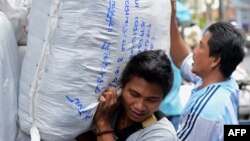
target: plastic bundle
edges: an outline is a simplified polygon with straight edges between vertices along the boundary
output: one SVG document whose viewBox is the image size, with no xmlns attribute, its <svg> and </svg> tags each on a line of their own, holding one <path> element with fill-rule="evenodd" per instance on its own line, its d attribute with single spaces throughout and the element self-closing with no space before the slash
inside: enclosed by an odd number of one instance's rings
<svg viewBox="0 0 250 141">
<path fill-rule="evenodd" d="M 18 49 L 15 36 L 14 31 L 10 22 L 7 18 L 5 14 L 0 11 L 0 67 L 0 141 L 24 141 L 30 138 L 24 135 L 21 131 L 19 127 L 17 113 L 17 102 L 19 83 L 20 74 L 21 66 L 20 60 L 18 52 Z"/>
</svg>

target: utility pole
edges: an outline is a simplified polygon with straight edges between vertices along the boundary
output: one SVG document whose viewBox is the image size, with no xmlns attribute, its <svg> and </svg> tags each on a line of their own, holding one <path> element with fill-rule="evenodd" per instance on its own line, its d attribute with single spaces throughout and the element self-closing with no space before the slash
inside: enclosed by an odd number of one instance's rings
<svg viewBox="0 0 250 141">
<path fill-rule="evenodd" d="M 225 7 L 224 0 L 219 0 L 219 17 L 220 21 L 225 21 Z"/>
<path fill-rule="evenodd" d="M 212 5 L 214 2 L 214 0 L 205 0 L 206 5 L 208 13 L 207 11 L 207 22 L 210 24 L 212 21 Z"/>
</svg>

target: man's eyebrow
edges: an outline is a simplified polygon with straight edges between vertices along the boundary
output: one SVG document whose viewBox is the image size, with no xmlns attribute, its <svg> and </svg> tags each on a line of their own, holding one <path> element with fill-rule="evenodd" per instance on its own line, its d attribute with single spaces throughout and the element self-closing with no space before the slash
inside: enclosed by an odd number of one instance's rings
<svg viewBox="0 0 250 141">
<path fill-rule="evenodd" d="M 159 96 L 152 96 L 147 98 L 152 99 L 158 100 L 162 97 Z"/>
<path fill-rule="evenodd" d="M 129 87 L 129 91 L 134 93 L 139 94 L 138 92 L 130 88 Z"/>
</svg>

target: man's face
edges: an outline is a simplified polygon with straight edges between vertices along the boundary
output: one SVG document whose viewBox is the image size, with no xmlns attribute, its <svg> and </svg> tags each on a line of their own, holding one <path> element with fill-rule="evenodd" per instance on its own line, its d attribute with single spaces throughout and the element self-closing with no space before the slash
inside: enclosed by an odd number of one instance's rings
<svg viewBox="0 0 250 141">
<path fill-rule="evenodd" d="M 200 42 L 194 49 L 193 54 L 194 52 L 193 59 L 194 61 L 192 65 L 192 72 L 203 78 L 208 74 L 211 68 L 212 60 L 213 60 L 212 57 L 209 57 L 209 51 L 208 40 L 210 39 L 211 35 L 211 33 L 207 32 L 203 37 Z"/>
<path fill-rule="evenodd" d="M 154 113 L 159 107 L 161 100 L 162 102 L 163 97 L 163 93 L 160 85 L 152 83 L 150 83 L 146 81 L 142 78 L 135 76 L 124 86 L 123 91 L 121 97 L 122 95 L 122 102 L 126 115 L 128 119 L 134 122 L 140 122 L 144 120 Z"/>
</svg>

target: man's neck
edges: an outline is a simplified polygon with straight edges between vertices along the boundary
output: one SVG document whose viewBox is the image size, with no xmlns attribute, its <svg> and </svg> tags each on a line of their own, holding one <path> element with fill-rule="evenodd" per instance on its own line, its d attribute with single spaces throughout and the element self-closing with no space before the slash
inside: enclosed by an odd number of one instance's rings
<svg viewBox="0 0 250 141">
<path fill-rule="evenodd" d="M 133 124 L 135 122 L 133 122 L 127 117 L 126 113 L 122 112 L 118 117 L 117 122 L 117 128 L 119 129 L 123 129 Z"/>
<path fill-rule="evenodd" d="M 213 73 L 212 75 L 212 73 L 208 75 L 207 76 L 202 78 L 203 80 L 203 82 L 201 86 L 200 85 L 200 89 L 201 89 L 209 85 L 216 83 L 222 82 L 227 80 L 227 78 L 226 78 L 220 73 Z"/>
</svg>

